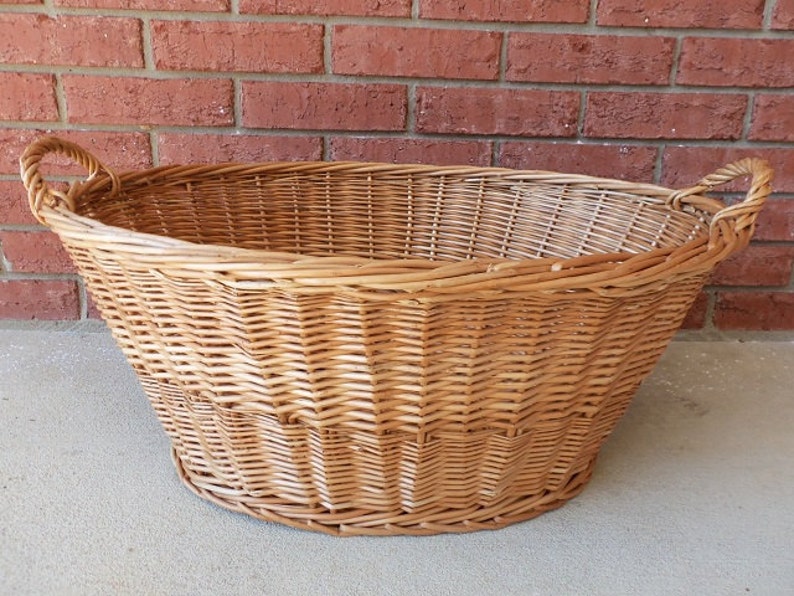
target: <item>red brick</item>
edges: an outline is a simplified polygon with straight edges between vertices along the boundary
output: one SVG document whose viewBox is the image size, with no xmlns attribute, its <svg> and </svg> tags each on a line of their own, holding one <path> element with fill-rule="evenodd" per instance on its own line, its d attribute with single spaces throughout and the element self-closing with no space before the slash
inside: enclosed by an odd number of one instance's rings
<svg viewBox="0 0 794 596">
<path fill-rule="evenodd" d="M 647 0 L 640 2 L 633 0 L 600 0 L 598 4 L 597 21 L 599 25 L 616 26 L 703 28 L 728 29 L 733 28 L 760 28 L 763 18 L 764 0 L 741 0 L 699 1 L 681 2 L 681 0 Z"/>
<path fill-rule="evenodd" d="M 754 237 L 757 240 L 768 241 L 794 241 L 794 199 L 785 199 L 773 197 L 765 204 L 757 221 L 756 231 Z"/>
<path fill-rule="evenodd" d="M 58 119 L 58 112 L 54 89 L 55 81 L 53 76 L 48 74 L 16 73 L 0 73 L 0 87 L 3 91 L 0 95 L 0 120 L 54 121 Z"/>
<path fill-rule="evenodd" d="M 711 283 L 718 285 L 751 286 L 785 286 L 790 282 L 794 257 L 794 248 L 787 246 L 779 246 L 757 245 L 753 244 L 732 256 L 716 267 L 711 279 Z"/>
<path fill-rule="evenodd" d="M 80 66 L 121 67 L 143 67 L 143 56 L 141 26 L 139 19 L 86 16 L 63 16 L 51 17 L 41 14 L 0 14 L 0 53 L 3 63 Z"/>
<path fill-rule="evenodd" d="M 265 82 L 243 82 L 242 95 L 243 125 L 274 129 L 368 130 L 400 130 L 405 127 L 407 108 L 407 92 L 405 86 L 381 84 L 299 83 Z"/>
<path fill-rule="evenodd" d="M 14 174 L 19 175 L 20 168 L 19 159 L 25 147 L 38 137 L 39 131 L 28 129 L 0 129 L 0 174 Z"/>
<path fill-rule="evenodd" d="M 587 99 L 584 133 L 590 137 L 676 139 L 738 139 L 741 135 L 747 104 L 747 96 L 737 94 L 673 93 L 590 92 Z"/>
<path fill-rule="evenodd" d="M 682 329 L 699 329 L 705 326 L 709 303 L 709 295 L 705 292 L 701 292 L 696 298 L 688 312 L 681 326 Z"/>
<path fill-rule="evenodd" d="M 679 84 L 690 85 L 762 87 L 787 87 L 794 86 L 794 70 L 790 66 L 790 58 L 794 53 L 794 39 L 751 39 L 729 38 L 684 38 L 677 80 Z"/>
<path fill-rule="evenodd" d="M 239 9 L 241 13 L 272 14 L 307 15 L 338 16 L 338 15 L 355 16 L 408 17 L 411 13 L 411 0 L 291 0 L 287 2 L 280 0 L 240 0 Z"/>
<path fill-rule="evenodd" d="M 152 25 L 152 44 L 156 68 L 166 70 L 192 70 L 291 73 L 317 73 L 323 71 L 323 27 L 319 25 L 307 25 L 287 23 L 245 23 L 186 21 L 155 21 Z"/>
<path fill-rule="evenodd" d="M 478 79 L 495 80 L 498 76 L 502 34 L 491 32 L 421 28 L 375 27 L 348 25 L 339 25 L 334 28 L 333 49 L 333 71 L 340 74 L 402 76 L 407 77 L 431 77 L 455 79 Z"/>
<path fill-rule="evenodd" d="M 160 164 L 194 163 L 251 162 L 290 161 L 320 161 L 322 154 L 322 141 L 321 137 L 287 136 L 265 136 L 225 134 L 219 135 L 165 133 L 158 136 Z"/>
<path fill-rule="evenodd" d="M 781 30 L 794 30 L 794 0 L 778 0 L 773 14 L 772 23 L 772 29 Z"/>
<path fill-rule="evenodd" d="M 718 328 L 729 330 L 794 330 L 794 293 L 778 292 L 748 292 L 726 291 L 718 293 L 715 309 L 715 323 Z"/>
<path fill-rule="evenodd" d="M 749 133 L 749 138 L 755 140 L 782 141 L 794 141 L 794 96 L 788 95 L 759 95 L 755 98 L 751 129 Z"/>
<path fill-rule="evenodd" d="M 794 168 L 790 165 L 794 163 L 794 149 L 786 148 L 773 148 L 701 147 L 667 146 L 663 156 L 662 184 L 672 188 L 685 188 L 693 186 L 703 177 L 726 165 L 747 157 L 759 157 L 767 160 L 774 171 L 773 189 L 777 192 L 794 192 Z M 737 181 L 714 189 L 729 192 L 746 192 L 749 187 L 748 181 Z"/>
<path fill-rule="evenodd" d="M 26 279 L 24 280 L 0 280 L 0 319 L 45 319 L 49 320 L 66 319 L 80 319 L 80 306 L 77 282 L 69 280 L 42 280 Z"/>
<path fill-rule="evenodd" d="M 465 141 L 451 141 L 430 139 L 338 137 L 331 140 L 330 156 L 332 160 L 345 161 L 365 161 L 410 164 L 419 163 L 434 165 L 459 165 L 486 166 L 490 165 L 492 146 L 490 142 Z"/>
<path fill-rule="evenodd" d="M 653 177 L 657 151 L 655 147 L 601 144 L 596 145 L 572 143 L 552 143 L 511 141 L 503 143 L 499 162 L 501 166 L 519 169 L 532 169 L 568 173 L 582 174 L 601 177 L 622 179 L 637 182 L 651 182 Z"/>
<path fill-rule="evenodd" d="M 0 223 L 4 224 L 23 225 L 28 225 L 37 223 L 30 210 L 27 193 L 25 189 L 20 181 L 0 181 Z"/>
<path fill-rule="evenodd" d="M 524 0 L 468 0 L 464 2 L 457 0 L 420 0 L 420 17 L 428 19 L 444 19 L 466 21 L 548 22 L 563 23 L 583 23 L 588 20 L 590 0 L 535 0 L 531 2 Z"/>
<path fill-rule="evenodd" d="M 58 237 L 54 233 L 47 231 L 0 231 L 0 243 L 6 260 L 10 265 L 11 271 L 26 273 L 72 273 L 76 270 L 69 256 Z"/>
<path fill-rule="evenodd" d="M 161 0 L 54 0 L 55 6 L 78 7 L 102 9 L 107 8 L 150 10 L 196 11 L 228 11 L 230 7 L 230 0 L 169 0 L 165 2 Z"/>
<path fill-rule="evenodd" d="M 67 100 L 68 120 L 73 123 L 158 125 L 182 126 L 221 126 L 233 124 L 233 90 L 231 81 L 223 79 L 169 79 L 165 80 L 140 78 L 69 75 L 62 78 Z"/>
<path fill-rule="evenodd" d="M 663 85 L 668 83 L 673 60 L 674 39 L 669 37 L 648 37 L 527 33 L 512 33 L 509 38 L 506 78 L 512 81 L 642 85 Z"/>
<path fill-rule="evenodd" d="M 417 92 L 416 126 L 418 131 L 428 133 L 494 134 L 540 136 L 575 136 L 579 107 L 579 93 L 565 91 L 469 88 L 420 87 Z"/>
</svg>

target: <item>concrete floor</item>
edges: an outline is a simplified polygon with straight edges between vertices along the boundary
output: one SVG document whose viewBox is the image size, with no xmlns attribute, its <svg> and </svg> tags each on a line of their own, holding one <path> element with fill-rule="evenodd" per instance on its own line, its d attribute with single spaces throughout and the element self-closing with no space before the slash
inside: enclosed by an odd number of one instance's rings
<svg viewBox="0 0 794 596">
<path fill-rule="evenodd" d="M 639 594 L 794 594 L 794 341 L 674 341 L 603 451 L 593 479 L 583 494 L 562 508 L 525 523 L 494 532 L 414 538 L 334 538 L 253 520 L 204 502 L 180 484 L 170 461 L 168 443 L 128 366 L 103 327 L 5 327 L 0 334 L 0 594 L 316 594 L 329 595 L 412 594 L 416 595 Z"/>
</svg>

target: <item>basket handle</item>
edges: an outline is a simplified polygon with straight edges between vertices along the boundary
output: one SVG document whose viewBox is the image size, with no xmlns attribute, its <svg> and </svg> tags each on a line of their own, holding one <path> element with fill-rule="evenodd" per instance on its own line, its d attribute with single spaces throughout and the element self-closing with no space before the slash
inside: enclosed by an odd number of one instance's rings
<svg viewBox="0 0 794 596">
<path fill-rule="evenodd" d="M 766 161 L 758 158 L 746 158 L 725 166 L 705 177 L 695 186 L 673 192 L 668 199 L 668 204 L 679 211 L 687 205 L 713 212 L 715 203 L 721 206 L 712 218 L 710 227 L 711 239 L 710 244 L 714 244 L 721 234 L 730 236 L 739 243 L 737 248 L 745 246 L 749 242 L 757 217 L 771 191 L 770 183 L 774 172 Z M 718 186 L 745 176 L 752 176 L 750 187 L 743 202 L 727 206 L 702 196 L 702 193 L 707 192 Z"/>
<path fill-rule="evenodd" d="M 23 183 L 27 191 L 31 211 L 38 221 L 45 223 L 41 213 L 42 206 L 56 207 L 60 204 L 65 204 L 72 212 L 75 207 L 73 198 L 77 187 L 73 184 L 67 193 L 56 189 L 47 184 L 39 171 L 41 161 L 46 154 L 50 153 L 63 154 L 84 167 L 89 173 L 86 182 L 95 179 L 99 174 L 103 174 L 109 178 L 111 186 L 111 193 L 115 194 L 120 188 L 120 182 L 118 176 L 89 152 L 76 144 L 53 136 L 48 136 L 35 141 L 27 147 L 20 158 L 20 172 Z"/>
</svg>

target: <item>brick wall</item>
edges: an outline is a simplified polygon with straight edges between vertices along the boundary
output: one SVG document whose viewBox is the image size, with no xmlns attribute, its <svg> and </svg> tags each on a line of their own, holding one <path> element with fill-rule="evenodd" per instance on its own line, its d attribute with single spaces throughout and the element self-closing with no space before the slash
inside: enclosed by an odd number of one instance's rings
<svg viewBox="0 0 794 596">
<path fill-rule="evenodd" d="M 78 141 L 118 170 L 182 162 L 343 159 L 470 164 L 559 170 L 685 187 L 727 162 L 749 155 L 765 156 L 777 169 L 774 197 L 762 217 L 754 245 L 720 267 L 688 318 L 687 326 L 729 329 L 794 329 L 794 61 L 794 0 L 290 0 L 16 0 L 0 6 L 0 318 L 72 319 L 96 316 L 81 282 L 56 239 L 29 216 L 17 171 L 17 159 L 26 144 L 47 131 Z M 725 199 L 739 199 L 741 186 L 733 185 Z M 64 165 L 58 173 L 77 175 L 80 169 Z"/>
</svg>

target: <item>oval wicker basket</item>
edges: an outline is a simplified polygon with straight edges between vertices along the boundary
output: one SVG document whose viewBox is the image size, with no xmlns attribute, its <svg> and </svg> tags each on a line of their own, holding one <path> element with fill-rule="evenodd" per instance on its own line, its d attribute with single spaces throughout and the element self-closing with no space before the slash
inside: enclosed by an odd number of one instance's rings
<svg viewBox="0 0 794 596">
<path fill-rule="evenodd" d="M 20 161 L 34 215 L 58 234 L 75 261 L 112 332 L 136 372 L 172 444 L 177 471 L 190 489 L 218 504 L 263 519 L 335 534 L 426 534 L 502 527 L 556 507 L 580 492 L 590 477 L 599 449 L 680 324 L 714 265 L 748 243 L 772 175 L 765 162 L 749 158 L 720 170 L 692 188 L 676 192 L 658 186 L 540 171 L 346 163 L 289 163 L 162 167 L 117 175 L 79 146 L 49 136 L 31 144 Z M 40 172 L 41 158 L 52 152 L 65 154 L 89 169 L 90 177 L 61 191 L 45 183 Z M 746 174 L 753 178 L 745 201 L 728 207 L 702 194 L 710 188 Z"/>
</svg>

